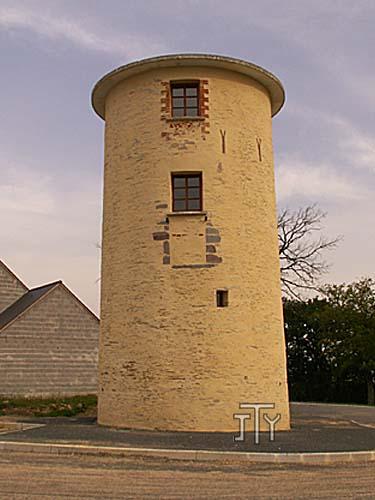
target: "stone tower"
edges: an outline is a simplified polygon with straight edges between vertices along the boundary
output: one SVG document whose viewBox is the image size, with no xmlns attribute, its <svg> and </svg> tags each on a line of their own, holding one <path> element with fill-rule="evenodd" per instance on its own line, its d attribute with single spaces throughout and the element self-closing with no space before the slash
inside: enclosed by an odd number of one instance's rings
<svg viewBox="0 0 375 500">
<path fill-rule="evenodd" d="M 263 69 L 245 61 L 219 56 L 191 54 L 156 57 L 135 62 L 119 68 L 103 77 L 93 89 L 92 101 L 95 112 L 105 120 L 105 154 L 102 263 L 101 329 L 99 363 L 99 398 L 98 419 L 101 424 L 128 428 L 194 431 L 235 431 L 239 427 L 232 414 L 239 412 L 239 403 L 274 403 L 282 418 L 276 429 L 289 429 L 289 416 L 279 268 L 271 119 L 284 104 L 284 91 L 278 79 Z"/>
</svg>

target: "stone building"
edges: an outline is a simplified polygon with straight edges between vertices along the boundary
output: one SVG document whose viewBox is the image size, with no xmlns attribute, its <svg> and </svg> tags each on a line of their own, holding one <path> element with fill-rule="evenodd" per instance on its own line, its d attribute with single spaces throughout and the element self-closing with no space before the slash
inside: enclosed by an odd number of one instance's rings
<svg viewBox="0 0 375 500">
<path fill-rule="evenodd" d="M 97 362 L 99 327 L 99 320 L 60 280 L 36 288 L 30 289 L 0 260 L 0 396 L 45 396 L 95 394 L 97 390 Z"/>
<path fill-rule="evenodd" d="M 194 54 L 156 57 L 128 64 L 104 76 L 94 87 L 92 101 L 96 113 L 105 120 L 105 149 L 101 318 L 99 358 L 99 423 L 122 427 L 189 431 L 234 431 L 238 426 L 233 417 L 242 402 L 275 404 L 275 412 L 282 414 L 277 429 L 290 429 L 280 283 L 271 120 L 284 104 L 284 92 L 280 81 L 266 70 L 247 62 L 227 57 Z M 261 418 L 261 428 L 269 428 Z"/>
</svg>

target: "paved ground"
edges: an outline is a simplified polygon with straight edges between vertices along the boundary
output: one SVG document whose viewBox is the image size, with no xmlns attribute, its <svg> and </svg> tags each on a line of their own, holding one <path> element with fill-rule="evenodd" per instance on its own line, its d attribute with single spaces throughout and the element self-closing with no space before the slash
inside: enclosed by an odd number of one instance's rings
<svg viewBox="0 0 375 500">
<path fill-rule="evenodd" d="M 323 466 L 282 465 L 244 464 L 202 463 L 132 458 L 61 456 L 9 453 L 0 457 L 0 499 L 9 499 L 111 499 L 146 498 L 215 499 L 229 498 L 276 499 L 373 499 L 375 488 L 375 464 L 355 464 Z"/>
<path fill-rule="evenodd" d="M 339 420 L 341 418 L 371 428 L 375 429 L 375 407 L 352 405 L 326 404 L 315 403 L 292 403 L 292 412 L 296 418 L 308 419 L 309 418 L 322 418 L 335 419 Z"/>
<path fill-rule="evenodd" d="M 33 419 L 32 422 L 44 422 L 47 426 L 1 435 L 0 440 L 38 442 L 73 443 L 110 446 L 185 449 L 198 449 L 267 452 L 299 452 L 375 450 L 375 407 L 311 404 L 292 404 L 292 432 L 276 432 L 275 442 L 269 442 L 268 435 L 263 434 L 258 445 L 254 444 L 253 433 L 248 434 L 244 443 L 233 443 L 234 433 L 181 433 L 116 430 L 98 426 L 93 419 L 86 418 L 80 419 L 65 418 Z"/>
<path fill-rule="evenodd" d="M 174 460 L 136 456 L 117 457 L 111 456 L 72 456 L 31 453 L 3 452 L 0 458 L 0 499 L 78 499 L 177 498 L 186 499 L 210 498 L 315 499 L 375 499 L 375 462 L 365 463 L 314 465 L 293 464 L 277 465 L 273 464 L 229 462 Z M 306 451 L 375 449 L 375 408 L 311 404 L 293 404 L 292 408 L 293 430 L 289 433 L 277 433 L 275 443 L 269 443 L 267 436 L 262 436 L 260 445 L 254 445 L 251 434 L 243 445 L 233 443 L 233 434 L 161 433 L 112 430 L 97 426 L 93 419 L 45 419 L 46 426 L 1 435 L 0 440 L 46 442 L 69 442 L 123 446 L 222 449 L 260 451 Z"/>
</svg>

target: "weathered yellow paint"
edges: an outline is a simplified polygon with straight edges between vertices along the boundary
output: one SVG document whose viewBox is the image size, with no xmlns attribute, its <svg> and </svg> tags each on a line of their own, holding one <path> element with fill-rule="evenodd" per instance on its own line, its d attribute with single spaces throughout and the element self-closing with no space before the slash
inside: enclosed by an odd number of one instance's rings
<svg viewBox="0 0 375 500">
<path fill-rule="evenodd" d="M 107 93 L 105 103 L 105 159 L 99 392 L 99 423 L 112 426 L 151 429 L 204 431 L 238 431 L 238 422 L 233 419 L 240 402 L 275 403 L 277 409 L 268 411 L 271 417 L 278 411 L 283 416 L 276 429 L 289 429 L 289 415 L 279 269 L 273 162 L 270 95 L 263 85 L 248 76 L 235 71 L 207 65 L 188 66 L 181 62 L 178 66 L 147 69 L 123 79 Z M 165 104 L 161 101 L 166 82 L 181 79 L 208 80 L 208 116 L 204 120 L 178 121 L 165 119 Z M 203 175 L 203 215 L 168 215 L 172 211 L 171 188 L 171 172 L 201 171 Z M 206 262 L 204 234 L 207 228 L 221 241 L 212 243 L 221 262 L 209 266 Z M 229 308 L 216 308 L 216 289 L 229 289 Z M 225 129 L 226 153 L 222 153 L 222 133 Z M 261 138 L 262 162 L 259 158 L 257 139 Z M 164 251 L 169 248 L 170 264 Z"/>
<path fill-rule="evenodd" d="M 206 254 L 205 229 L 206 229 L 205 216 L 201 215 L 192 215 L 169 215 L 170 237 L 171 265 L 200 264 L 205 264 Z"/>
</svg>

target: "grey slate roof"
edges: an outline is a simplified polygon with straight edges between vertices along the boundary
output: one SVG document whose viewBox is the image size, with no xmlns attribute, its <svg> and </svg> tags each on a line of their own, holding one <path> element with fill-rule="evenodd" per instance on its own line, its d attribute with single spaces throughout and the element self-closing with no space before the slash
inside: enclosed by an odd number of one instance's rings
<svg viewBox="0 0 375 500">
<path fill-rule="evenodd" d="M 0 330 L 8 324 L 15 319 L 38 300 L 42 297 L 53 288 L 58 285 L 62 283 L 62 281 L 57 281 L 38 287 L 32 289 L 28 291 L 15 302 L 3 311 L 0 315 Z"/>
</svg>

